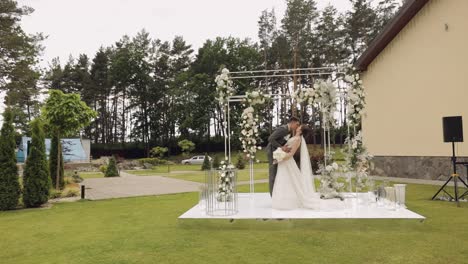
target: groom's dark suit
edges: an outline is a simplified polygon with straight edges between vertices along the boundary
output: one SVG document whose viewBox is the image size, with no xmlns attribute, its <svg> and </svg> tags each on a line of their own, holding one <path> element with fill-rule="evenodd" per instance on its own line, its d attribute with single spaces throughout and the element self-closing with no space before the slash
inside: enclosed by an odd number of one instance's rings
<svg viewBox="0 0 468 264">
<path fill-rule="evenodd" d="M 287 141 L 285 138 L 290 133 L 289 129 L 287 125 L 283 125 L 275 129 L 268 139 L 267 152 L 269 164 L 269 187 L 270 195 L 272 195 L 274 185 L 277 171 L 277 164 L 273 164 L 273 153 L 276 149 L 285 145 Z"/>
</svg>

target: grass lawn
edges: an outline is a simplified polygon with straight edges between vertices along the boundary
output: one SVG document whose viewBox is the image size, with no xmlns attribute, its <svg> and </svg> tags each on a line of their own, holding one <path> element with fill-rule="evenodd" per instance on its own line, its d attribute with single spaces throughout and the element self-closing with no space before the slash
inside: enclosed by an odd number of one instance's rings
<svg viewBox="0 0 468 264">
<path fill-rule="evenodd" d="M 182 155 L 178 155 L 170 156 L 169 159 L 170 160 L 179 164 L 181 160 L 186 159 L 187 159 L 193 156 L 204 155 L 204 153 L 194 153 L 186 157 Z M 338 161 L 340 161 L 344 160 L 344 154 L 339 146 L 334 146 L 331 150 L 335 153 L 334 155 L 334 159 Z M 267 154 L 265 149 L 262 149 L 257 151 L 256 158 L 262 162 L 268 162 Z M 225 152 L 218 152 L 214 153 L 208 153 L 208 155 L 212 157 L 218 156 L 219 160 L 221 161 L 225 158 L 224 153 Z M 232 163 L 236 163 L 237 161 L 238 151 L 232 151 L 231 153 Z M 308 145 L 310 151 L 317 149 L 323 150 L 323 147 L 319 145 Z M 343 145 L 344 148 L 347 145 Z M 197 165 L 200 166 L 201 168 L 201 165 Z"/>
<path fill-rule="evenodd" d="M 205 178 L 205 172 L 201 171 L 201 165 L 171 165 L 169 174 L 167 166 L 161 166 L 155 167 L 150 170 L 128 170 L 124 172 L 126 172 L 134 175 L 143 176 L 159 176 L 170 177 L 185 180 L 199 182 L 204 182 Z M 256 170 L 255 175 L 255 179 L 259 180 L 262 179 L 267 179 L 268 163 L 254 163 L 254 169 Z M 238 176 L 238 181 L 245 181 L 249 180 L 248 168 L 239 171 Z"/>
<path fill-rule="evenodd" d="M 152 175 L 160 173 L 164 173 L 182 171 L 192 171 L 196 172 L 201 171 L 201 165 L 189 165 L 179 164 L 176 164 L 172 165 L 163 165 L 155 166 L 151 169 L 141 170 L 130 170 L 124 171 L 135 175 L 141 175 L 143 176 Z"/>
<path fill-rule="evenodd" d="M 160 176 L 173 178 L 190 181 L 199 182 L 205 182 L 205 172 L 202 171 L 182 172 L 160 173 L 153 170 L 136 170 L 134 171 L 126 171 L 129 173 L 140 176 Z M 255 180 L 268 179 L 268 171 L 265 169 L 257 169 L 255 172 Z M 246 169 L 238 171 L 238 181 L 249 181 L 249 171 Z"/>
<path fill-rule="evenodd" d="M 191 158 L 192 156 L 205 155 L 205 153 L 192 153 L 187 156 L 179 155 L 170 156 L 169 159 L 170 160 L 177 163 L 185 159 Z M 257 159 L 263 162 L 267 162 L 268 160 L 265 148 L 257 151 L 256 159 Z M 223 152 L 217 152 L 213 153 L 207 153 L 210 157 L 214 158 L 217 156 L 219 159 L 221 161 L 225 159 L 225 153 Z M 232 151 L 231 154 L 232 163 L 236 163 L 237 159 L 238 151 Z"/>
<path fill-rule="evenodd" d="M 162 176 L 174 178 L 184 180 L 198 182 L 205 182 L 205 173 L 203 172 L 192 173 L 194 172 L 191 173 L 171 174 L 162 175 Z M 260 180 L 269 178 L 268 177 L 268 172 L 269 171 L 261 169 L 263 170 L 258 170 L 254 173 L 255 177 L 255 180 Z M 242 170 L 238 171 L 238 181 L 249 181 L 250 178 L 248 170 Z"/>
<path fill-rule="evenodd" d="M 468 204 L 464 203 L 459 209 L 453 203 L 430 201 L 431 196 L 438 188 L 434 186 L 408 185 L 407 194 L 408 208 L 428 217 L 424 223 L 414 220 L 313 220 L 267 221 L 246 220 L 230 223 L 225 220 L 177 220 L 178 216 L 194 205 L 199 196 L 195 193 L 57 204 L 50 209 L 35 209 L 0 213 L 0 259 L 3 264 L 52 263 L 62 264 L 105 263 L 113 264 L 127 263 L 317 263 L 467 263 L 468 251 L 468 231 L 466 227 L 468 216 Z M 256 185 L 257 190 L 266 191 L 267 184 Z M 249 186 L 242 186 L 245 192 Z"/>
<path fill-rule="evenodd" d="M 84 178 L 82 179 L 95 178 L 104 178 L 104 174 L 100 172 L 79 172 L 80 177 Z"/>
</svg>

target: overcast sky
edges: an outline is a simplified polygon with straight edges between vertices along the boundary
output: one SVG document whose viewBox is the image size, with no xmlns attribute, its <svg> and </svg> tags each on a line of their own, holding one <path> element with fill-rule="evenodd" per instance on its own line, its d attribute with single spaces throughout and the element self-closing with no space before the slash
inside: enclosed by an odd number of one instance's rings
<svg viewBox="0 0 468 264">
<path fill-rule="evenodd" d="M 269 8 L 275 8 L 278 19 L 282 18 L 285 8 L 285 0 L 18 0 L 18 4 L 32 6 L 36 10 L 32 15 L 23 19 L 23 29 L 29 33 L 42 32 L 49 37 L 43 44 L 46 48 L 44 53 L 42 66 L 46 66 L 51 59 L 58 56 L 62 63 L 66 62 L 71 53 L 75 57 L 82 52 L 92 57 L 101 45 L 106 46 L 111 45 L 125 34 L 132 36 L 144 28 L 155 38 L 163 40 L 172 40 L 175 35 L 180 35 L 196 49 L 200 47 L 206 39 L 211 39 L 217 36 L 230 36 L 257 39 L 257 21 L 262 10 Z M 349 0 L 317 0 L 319 9 L 331 3 L 341 11 L 346 10 L 349 6 Z"/>
</svg>

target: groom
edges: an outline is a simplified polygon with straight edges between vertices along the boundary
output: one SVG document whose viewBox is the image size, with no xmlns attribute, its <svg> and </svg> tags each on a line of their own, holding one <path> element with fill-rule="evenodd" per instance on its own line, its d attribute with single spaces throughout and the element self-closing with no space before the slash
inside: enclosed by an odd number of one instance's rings
<svg viewBox="0 0 468 264">
<path fill-rule="evenodd" d="M 295 130 L 299 127 L 300 123 L 299 119 L 296 117 L 291 117 L 289 120 L 287 125 L 280 126 L 274 130 L 272 134 L 268 137 L 267 153 L 269 164 L 269 187 L 270 195 L 272 195 L 274 185 L 277 171 L 277 164 L 273 164 L 273 153 L 277 148 L 281 147 L 285 152 L 289 153 L 290 149 L 285 145 L 288 139 Z"/>
</svg>

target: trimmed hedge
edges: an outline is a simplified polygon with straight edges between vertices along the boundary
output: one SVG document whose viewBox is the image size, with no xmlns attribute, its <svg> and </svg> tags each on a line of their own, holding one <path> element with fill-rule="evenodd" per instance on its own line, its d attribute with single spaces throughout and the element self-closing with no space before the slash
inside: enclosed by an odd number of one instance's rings
<svg viewBox="0 0 468 264">
<path fill-rule="evenodd" d="M 91 155 L 94 160 L 103 156 L 118 156 L 127 159 L 134 159 L 147 158 L 146 154 L 145 147 L 142 143 L 123 143 L 108 144 L 91 144 Z M 196 147 L 193 153 L 203 153 L 224 152 L 224 138 L 211 138 L 210 140 L 202 139 L 204 140 L 188 139 L 194 142 Z M 166 155 L 173 156 L 181 154 L 181 149 L 176 143 L 182 139 L 175 138 L 166 142 L 156 142 L 150 143 L 150 150 L 154 147 L 159 146 L 163 146 L 168 148 Z M 233 144 L 232 149 L 236 149 Z"/>
<path fill-rule="evenodd" d="M 143 159 L 138 159 L 138 163 L 139 161 L 140 165 L 144 165 L 145 163 L 150 164 L 154 166 L 163 165 L 167 165 L 169 161 L 157 158 L 141 158 Z"/>
</svg>

